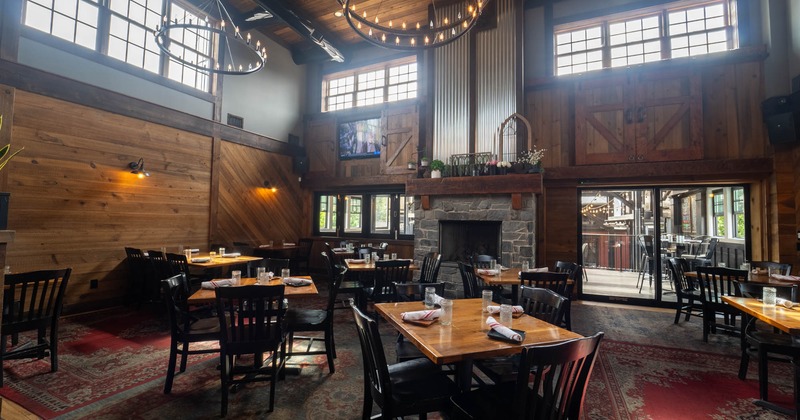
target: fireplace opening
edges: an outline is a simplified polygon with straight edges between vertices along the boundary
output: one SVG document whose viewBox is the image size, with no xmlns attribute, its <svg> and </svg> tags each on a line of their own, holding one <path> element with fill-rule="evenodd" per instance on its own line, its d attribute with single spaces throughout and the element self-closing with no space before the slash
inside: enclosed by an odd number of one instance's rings
<svg viewBox="0 0 800 420">
<path fill-rule="evenodd" d="M 442 261 L 469 261 L 471 257 L 479 255 L 488 255 L 498 258 L 500 254 L 502 235 L 502 221 L 467 221 L 459 220 L 457 221 L 439 221 L 439 251 Z"/>
</svg>

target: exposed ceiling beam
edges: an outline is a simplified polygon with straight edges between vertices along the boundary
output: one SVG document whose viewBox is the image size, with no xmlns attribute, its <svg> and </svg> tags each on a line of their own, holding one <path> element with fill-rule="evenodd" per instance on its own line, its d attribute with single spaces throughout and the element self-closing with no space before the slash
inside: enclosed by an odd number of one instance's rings
<svg viewBox="0 0 800 420">
<path fill-rule="evenodd" d="M 311 41 L 328 56 L 332 61 L 345 62 L 345 57 L 340 48 L 334 45 L 340 41 L 334 36 L 314 26 L 313 22 L 301 16 L 296 12 L 287 8 L 280 0 L 254 0 L 254 2 L 285 22 L 289 26 L 299 34 Z"/>
</svg>

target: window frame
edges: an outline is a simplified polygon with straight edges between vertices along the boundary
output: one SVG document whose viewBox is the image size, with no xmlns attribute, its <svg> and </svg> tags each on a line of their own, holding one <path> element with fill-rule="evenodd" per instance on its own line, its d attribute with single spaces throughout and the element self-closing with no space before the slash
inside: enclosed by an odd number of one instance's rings
<svg viewBox="0 0 800 420">
<path fill-rule="evenodd" d="M 550 52 L 549 57 L 552 75 L 556 77 L 566 77 L 613 69 L 657 63 L 668 60 L 691 59 L 704 55 L 730 52 L 740 48 L 740 20 L 736 0 L 679 0 L 666 3 L 654 1 L 636 3 L 636 5 L 605 9 L 595 14 L 572 16 L 559 20 L 554 20 L 548 35 Z M 723 8 L 722 17 L 724 21 L 722 28 L 726 34 L 726 49 L 721 52 L 714 52 L 689 56 L 673 57 L 671 43 L 674 37 L 692 34 L 718 32 L 717 28 L 700 31 L 688 31 L 684 34 L 673 34 L 669 32 L 671 25 L 669 18 L 670 13 L 711 6 L 719 3 Z M 638 19 L 643 19 L 657 16 L 661 59 L 653 61 L 612 66 L 611 49 L 620 45 L 610 45 L 611 36 L 609 28 L 613 24 L 624 23 Z M 559 35 L 570 34 L 575 31 L 587 30 L 599 26 L 601 33 L 601 47 L 558 54 Z M 584 53 L 588 55 L 590 51 L 600 51 L 602 56 L 600 68 L 588 69 L 559 74 L 559 58 L 565 57 L 569 58 L 575 53 Z M 639 44 L 644 44 L 644 40 L 639 40 Z M 629 60 L 630 55 L 623 56 Z"/>
<path fill-rule="evenodd" d="M 343 71 L 322 75 L 320 108 L 322 113 L 363 109 L 367 107 L 410 100 L 417 100 L 419 91 L 420 77 L 419 61 L 415 54 L 388 60 Z M 398 81 L 397 83 L 391 84 L 392 79 L 401 77 L 391 75 L 391 70 L 412 64 L 416 65 L 415 76 L 413 80 Z M 392 89 L 412 85 L 417 86 L 412 97 L 408 97 L 410 90 L 406 90 L 403 94 L 398 91 L 392 93 Z M 368 78 L 382 71 L 382 77 L 371 80 L 361 80 L 363 76 Z M 335 102 L 335 106 L 342 106 L 331 109 L 331 98 L 345 98 Z M 390 101 L 390 96 L 407 96 L 407 97 Z M 336 94 L 330 95 L 331 89 L 337 89 Z M 337 82 L 347 80 L 352 79 L 351 81 L 343 82 L 341 87 Z M 373 94 L 381 90 L 380 96 Z"/>
<path fill-rule="evenodd" d="M 109 68 L 126 73 L 147 81 L 152 82 L 194 97 L 210 102 L 214 102 L 216 86 L 219 80 L 216 74 L 210 74 L 207 90 L 201 90 L 171 79 L 161 70 L 155 73 L 112 56 L 108 55 L 108 45 L 110 36 L 110 24 L 112 12 L 107 1 L 103 0 L 97 0 L 98 10 L 98 19 L 97 40 L 95 49 L 90 49 L 76 43 L 27 25 L 24 23 L 27 4 L 27 0 L 22 1 L 22 14 L 20 26 L 20 33 L 23 37 L 96 63 Z M 162 10 L 166 10 L 173 3 L 194 14 L 205 15 L 193 5 L 183 0 L 164 0 Z M 162 58 L 158 67 L 163 70 L 168 65 L 169 57 L 158 49 Z M 212 43 L 212 54 L 217 50 L 218 39 L 215 37 Z M 148 37 L 153 31 L 148 29 Z"/>
<path fill-rule="evenodd" d="M 413 196 L 407 195 L 403 191 L 393 190 L 358 191 L 339 192 L 337 193 L 320 191 L 314 193 L 314 211 L 312 231 L 317 236 L 331 236 L 349 238 L 365 238 L 407 240 L 413 240 L 414 234 L 400 233 L 400 225 L 413 224 L 415 219 L 413 215 Z M 375 197 L 389 195 L 389 228 L 387 233 L 373 232 L 374 223 L 373 202 Z M 337 196 L 336 214 L 335 218 L 337 222 L 335 231 L 327 231 L 320 228 L 320 217 L 322 197 Z M 356 197 L 361 197 L 361 228 L 357 231 L 346 231 L 348 200 L 344 197 Z M 411 209 L 400 209 L 400 202 L 412 202 Z M 402 224 L 400 219 L 401 214 L 407 216 Z"/>
</svg>

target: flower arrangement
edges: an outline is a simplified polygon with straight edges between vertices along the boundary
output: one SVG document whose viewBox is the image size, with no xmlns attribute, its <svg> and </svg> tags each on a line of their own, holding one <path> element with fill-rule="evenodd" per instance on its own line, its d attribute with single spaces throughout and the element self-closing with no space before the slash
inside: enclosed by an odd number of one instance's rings
<svg viewBox="0 0 800 420">
<path fill-rule="evenodd" d="M 9 156 L 7 156 L 9 152 L 10 148 L 10 144 L 0 147 L 0 170 L 2 170 L 10 160 L 25 148 L 22 148 L 13 153 Z M 0 114 L 0 129 L 2 129 L 3 116 Z"/>
<path fill-rule="evenodd" d="M 535 145 L 532 150 L 530 150 L 521 152 L 518 157 L 518 162 L 533 165 L 539 164 L 544 156 L 545 149 L 537 149 Z"/>
<path fill-rule="evenodd" d="M 507 161 L 500 161 L 497 163 L 497 167 L 500 168 L 511 168 L 512 165 L 511 162 Z"/>
</svg>

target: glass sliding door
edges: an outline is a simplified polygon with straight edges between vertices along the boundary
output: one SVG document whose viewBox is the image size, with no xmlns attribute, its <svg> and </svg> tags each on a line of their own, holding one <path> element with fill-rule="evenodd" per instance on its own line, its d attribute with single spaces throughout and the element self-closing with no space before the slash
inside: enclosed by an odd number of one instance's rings
<svg viewBox="0 0 800 420">
<path fill-rule="evenodd" d="M 581 220 L 580 245 L 582 263 L 586 269 L 586 277 L 579 288 L 582 298 L 643 304 L 669 304 L 676 301 L 673 282 L 667 264 L 668 258 L 679 257 L 703 262 L 707 256 L 711 264 L 737 267 L 746 260 L 747 226 L 747 189 L 743 186 L 711 186 L 596 189 L 584 189 L 580 191 Z M 717 238 L 718 247 L 709 247 L 710 238 Z"/>
</svg>

